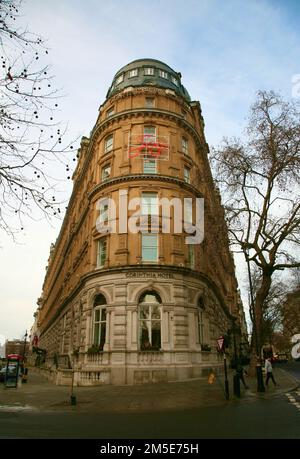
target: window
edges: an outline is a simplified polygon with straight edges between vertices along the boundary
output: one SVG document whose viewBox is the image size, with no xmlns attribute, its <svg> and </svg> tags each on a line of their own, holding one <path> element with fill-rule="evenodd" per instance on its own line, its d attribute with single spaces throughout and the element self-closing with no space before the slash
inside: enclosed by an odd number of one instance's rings
<svg viewBox="0 0 300 459">
<path fill-rule="evenodd" d="M 106 200 L 102 203 L 100 203 L 100 213 L 99 220 L 100 218 L 100 223 L 107 223 L 108 221 L 108 216 L 109 210 L 108 201 Z"/>
<path fill-rule="evenodd" d="M 188 246 L 188 264 L 191 269 L 194 269 L 195 267 L 195 245 L 191 244 L 189 245 Z"/>
<path fill-rule="evenodd" d="M 156 127 L 154 126 L 144 126 L 144 142 L 151 142 L 151 143 L 156 141 Z"/>
<path fill-rule="evenodd" d="M 106 327 L 106 301 L 105 297 L 101 294 L 100 294 L 95 298 L 94 305 L 93 330 L 93 344 L 100 347 L 98 348 L 102 351 L 105 343 Z"/>
<path fill-rule="evenodd" d="M 154 68 L 145 68 L 145 75 L 154 75 Z"/>
<path fill-rule="evenodd" d="M 111 166 L 109 165 L 107 165 L 102 168 L 101 177 L 102 181 L 104 181 L 108 179 L 109 179 L 111 172 Z"/>
<path fill-rule="evenodd" d="M 142 234 L 142 261 L 145 262 L 157 262 L 158 258 L 158 235 L 156 234 Z"/>
<path fill-rule="evenodd" d="M 143 172 L 146 174 L 156 174 L 156 160 L 154 159 L 150 159 L 144 158 L 144 165 Z"/>
<path fill-rule="evenodd" d="M 159 215 L 158 197 L 157 193 L 142 193 L 142 215 Z"/>
<path fill-rule="evenodd" d="M 123 82 L 124 78 L 124 74 L 121 74 L 120 76 L 116 78 L 115 84 L 117 85 Z"/>
<path fill-rule="evenodd" d="M 190 183 L 190 169 L 186 167 L 184 167 L 184 180 L 186 183 Z"/>
<path fill-rule="evenodd" d="M 145 100 L 145 106 L 148 108 L 153 108 L 154 106 L 155 98 L 151 97 L 146 97 Z"/>
<path fill-rule="evenodd" d="M 97 252 L 97 268 L 102 268 L 104 265 L 106 260 L 107 250 L 107 243 L 106 238 L 102 238 L 98 241 Z"/>
<path fill-rule="evenodd" d="M 159 76 L 163 78 L 168 79 L 168 73 L 164 71 L 160 70 L 159 71 Z"/>
<path fill-rule="evenodd" d="M 204 299 L 200 298 L 197 305 L 198 307 L 198 330 L 198 336 L 200 345 L 202 345 L 204 341 L 204 308 L 205 310 L 203 300 Z"/>
<path fill-rule="evenodd" d="M 182 147 L 182 151 L 184 154 L 188 154 L 188 140 L 184 137 L 182 137 L 181 146 Z"/>
<path fill-rule="evenodd" d="M 130 70 L 129 73 L 129 78 L 135 77 L 138 76 L 138 69 L 132 69 L 134 70 Z"/>
<path fill-rule="evenodd" d="M 184 223 L 192 225 L 193 219 L 192 220 L 193 214 L 192 202 L 190 200 L 186 199 L 185 201 L 184 199 Z"/>
<path fill-rule="evenodd" d="M 171 80 L 176 86 L 179 86 L 179 84 L 178 80 L 174 77 L 172 75 Z"/>
<path fill-rule="evenodd" d="M 63 317 L 61 323 L 62 324 L 61 329 L 61 354 L 65 354 L 66 352 L 66 341 L 65 343 L 66 334 L 67 316 L 67 312 Z"/>
<path fill-rule="evenodd" d="M 105 139 L 105 143 L 104 152 L 106 153 L 110 151 L 112 151 L 113 147 L 113 136 L 112 134 L 110 135 Z"/>
<path fill-rule="evenodd" d="M 112 107 L 108 109 L 106 113 L 106 117 L 108 118 L 114 115 L 114 107 Z"/>
<path fill-rule="evenodd" d="M 143 351 L 156 351 L 160 350 L 161 346 L 161 298 L 157 293 L 153 292 L 145 292 L 141 297 L 139 301 L 139 323 L 140 345 L 140 349 Z"/>
</svg>

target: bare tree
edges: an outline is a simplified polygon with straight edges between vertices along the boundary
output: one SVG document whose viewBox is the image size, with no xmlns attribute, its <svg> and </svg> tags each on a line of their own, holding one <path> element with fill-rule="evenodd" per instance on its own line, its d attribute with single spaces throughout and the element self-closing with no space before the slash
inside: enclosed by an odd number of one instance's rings
<svg viewBox="0 0 300 459">
<path fill-rule="evenodd" d="M 69 173 L 68 157 L 73 147 L 69 145 L 62 146 L 62 137 L 65 132 L 54 118 L 58 106 L 57 102 L 58 94 L 56 90 L 52 88 L 52 78 L 49 74 L 49 68 L 44 62 L 48 51 L 41 37 L 35 35 L 17 26 L 20 20 L 19 11 L 21 0 L 0 0 L 0 36 L 1 58 L 0 85 L 0 229 L 12 235 L 23 229 L 24 216 L 32 216 L 32 212 L 37 208 L 44 216 L 58 215 L 61 211 L 55 195 L 55 191 L 57 183 L 51 176 L 51 163 L 60 161 Z"/>
<path fill-rule="evenodd" d="M 243 253 L 248 266 L 253 262 L 258 269 L 260 282 L 253 300 L 252 310 L 253 330 L 255 334 L 256 350 L 260 354 L 263 336 L 263 317 L 274 274 L 284 269 L 296 268 L 300 266 L 299 256 L 300 216 L 299 184 L 300 176 L 300 112 L 296 102 L 286 102 L 278 93 L 258 92 L 257 99 L 251 108 L 246 131 L 246 141 L 224 139 L 222 146 L 212 152 L 216 180 L 221 188 L 231 242 L 235 251 Z"/>
</svg>

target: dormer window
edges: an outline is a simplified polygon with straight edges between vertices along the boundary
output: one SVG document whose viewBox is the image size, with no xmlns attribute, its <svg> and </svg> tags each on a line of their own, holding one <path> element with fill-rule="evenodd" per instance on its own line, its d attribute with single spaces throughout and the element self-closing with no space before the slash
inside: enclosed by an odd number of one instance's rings
<svg viewBox="0 0 300 459">
<path fill-rule="evenodd" d="M 168 73 L 164 71 L 160 70 L 159 71 L 159 76 L 163 78 L 168 79 Z"/>
<path fill-rule="evenodd" d="M 173 83 L 177 86 L 179 86 L 179 84 L 178 80 L 174 77 L 172 75 L 171 79 L 172 83 Z"/>
<path fill-rule="evenodd" d="M 124 74 L 120 74 L 122 75 L 118 76 L 115 82 L 116 86 L 117 85 L 123 82 L 124 78 Z"/>
<path fill-rule="evenodd" d="M 129 78 L 135 77 L 138 76 L 138 69 L 132 69 L 134 70 L 130 70 L 129 73 Z"/>
<path fill-rule="evenodd" d="M 154 68 L 145 68 L 145 75 L 154 75 Z"/>
</svg>

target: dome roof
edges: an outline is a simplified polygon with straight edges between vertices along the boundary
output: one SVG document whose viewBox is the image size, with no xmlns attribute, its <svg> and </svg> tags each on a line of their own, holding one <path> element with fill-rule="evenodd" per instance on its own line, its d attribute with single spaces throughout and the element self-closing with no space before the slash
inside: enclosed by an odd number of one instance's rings
<svg viewBox="0 0 300 459">
<path fill-rule="evenodd" d="M 127 87 L 132 87 L 153 86 L 172 90 L 190 103 L 191 99 L 186 89 L 181 83 L 181 74 L 175 71 L 170 67 L 164 63 L 158 60 L 144 58 L 146 59 L 140 59 L 133 61 L 120 69 L 115 75 L 111 86 L 106 97 L 108 98 Z"/>
</svg>

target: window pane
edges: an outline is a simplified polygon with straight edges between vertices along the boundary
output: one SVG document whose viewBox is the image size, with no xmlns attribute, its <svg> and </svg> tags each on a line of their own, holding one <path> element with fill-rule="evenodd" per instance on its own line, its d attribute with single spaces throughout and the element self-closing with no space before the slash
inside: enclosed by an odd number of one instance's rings
<svg viewBox="0 0 300 459">
<path fill-rule="evenodd" d="M 188 141 L 187 139 L 183 137 L 182 140 L 182 152 L 186 154 L 188 153 Z"/>
<path fill-rule="evenodd" d="M 103 349 L 105 342 L 106 328 L 106 324 L 105 322 L 101 324 L 100 335 L 100 340 L 99 344 L 100 350 L 104 350 Z"/>
<path fill-rule="evenodd" d="M 144 159 L 144 173 L 147 174 L 155 174 L 156 172 L 156 160 Z"/>
<path fill-rule="evenodd" d="M 151 338 L 152 344 L 152 349 L 155 350 L 159 350 L 161 347 L 161 331 L 160 326 L 161 328 L 161 323 L 159 322 L 152 322 L 152 340 Z"/>
<path fill-rule="evenodd" d="M 102 308 L 101 311 L 101 319 L 102 323 L 104 321 L 105 323 L 106 319 L 106 308 Z"/>
<path fill-rule="evenodd" d="M 106 138 L 105 143 L 105 152 L 111 151 L 113 148 L 113 135 L 110 135 L 110 136 Z"/>
<path fill-rule="evenodd" d="M 153 261 L 153 262 L 157 261 L 158 253 L 157 243 L 158 239 L 157 240 L 157 235 L 147 235 L 143 234 L 142 237 L 142 257 L 143 261 Z"/>
<path fill-rule="evenodd" d="M 158 215 L 159 213 L 158 202 L 158 198 L 157 193 L 142 193 L 142 214 L 145 215 Z"/>
<path fill-rule="evenodd" d="M 101 321 L 100 320 L 100 311 L 101 310 L 97 309 L 95 311 L 94 321 L 97 322 Z"/>
<path fill-rule="evenodd" d="M 144 126 L 144 142 L 155 142 L 156 138 L 156 130 L 155 126 Z"/>
<path fill-rule="evenodd" d="M 151 333 L 150 334 L 149 331 L 151 332 L 150 324 L 150 322 L 142 321 L 140 323 L 140 342 L 141 350 L 150 350 L 151 346 L 150 340 L 151 338 Z"/>
<path fill-rule="evenodd" d="M 159 320 L 160 320 L 161 316 L 160 315 L 160 311 L 159 306 L 151 306 L 152 310 L 151 318 L 154 320 L 154 319 Z"/>
<path fill-rule="evenodd" d="M 93 344 L 98 345 L 99 343 L 99 335 L 100 325 L 99 323 L 95 323 L 94 326 L 94 337 Z"/>
<path fill-rule="evenodd" d="M 154 68 L 145 68 L 145 75 L 154 75 Z"/>
<path fill-rule="evenodd" d="M 103 181 L 109 178 L 110 177 L 111 169 L 110 164 L 109 166 L 105 166 L 102 170 L 102 181 Z"/>
<path fill-rule="evenodd" d="M 102 240 L 98 242 L 98 256 L 97 265 L 98 267 L 102 267 L 105 263 L 106 257 L 106 240 Z"/>
<path fill-rule="evenodd" d="M 190 183 L 190 169 L 189 169 L 185 167 L 184 170 L 184 179 L 186 183 Z"/>
<path fill-rule="evenodd" d="M 149 317 L 149 306 L 141 306 L 140 309 L 140 319 L 148 319 Z"/>
<path fill-rule="evenodd" d="M 130 70 L 129 73 L 129 78 L 134 77 L 138 75 L 138 69 L 132 69 L 134 70 Z"/>
<path fill-rule="evenodd" d="M 184 222 L 190 224 L 192 224 L 192 205 L 190 201 L 185 200 L 184 203 Z"/>
</svg>

